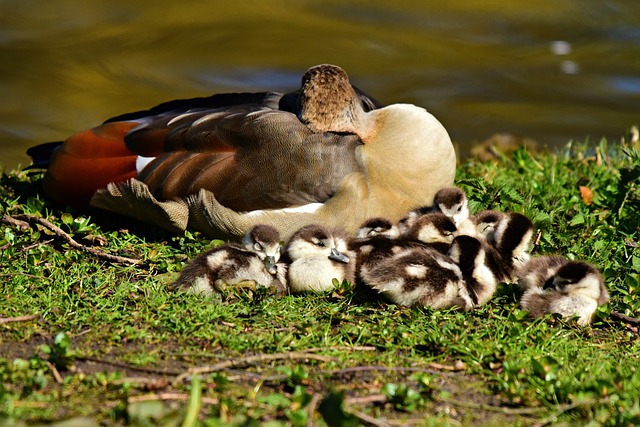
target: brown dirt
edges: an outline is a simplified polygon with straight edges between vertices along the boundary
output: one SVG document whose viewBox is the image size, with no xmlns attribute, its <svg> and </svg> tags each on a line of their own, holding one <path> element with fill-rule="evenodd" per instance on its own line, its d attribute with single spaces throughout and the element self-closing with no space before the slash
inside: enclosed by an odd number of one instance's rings
<svg viewBox="0 0 640 427">
<path fill-rule="evenodd" d="M 277 363 L 267 362 L 229 369 L 223 371 L 235 389 L 240 391 L 236 397 L 243 400 L 259 383 L 262 396 L 272 393 L 287 393 L 293 390 L 287 382 L 287 377 L 276 371 L 275 365 L 304 363 L 310 376 L 301 382 L 307 393 L 325 396 L 332 390 L 341 390 L 345 396 L 346 410 L 368 414 L 376 418 L 414 423 L 420 421 L 424 416 L 438 414 L 446 419 L 455 420 L 465 425 L 503 425 L 517 423 L 524 425 L 532 424 L 534 420 L 511 412 L 506 403 L 498 397 L 487 393 L 487 387 L 482 379 L 460 372 L 443 371 L 427 367 L 401 368 L 354 366 L 341 369 L 321 370 L 311 363 L 283 361 Z M 75 359 L 70 370 L 59 372 L 62 377 L 81 374 L 89 376 L 101 373 L 120 373 L 119 384 L 129 377 L 133 385 L 129 392 L 129 397 L 151 393 L 186 393 L 183 387 L 171 385 L 176 376 L 195 366 L 209 366 L 221 359 L 181 353 L 179 344 L 162 343 L 162 351 L 153 365 L 136 366 L 126 361 L 132 356 L 157 351 L 157 346 L 147 344 L 125 343 L 106 351 L 97 343 L 86 342 L 81 335 L 72 338 L 72 348 L 94 349 L 93 356 Z M 431 374 L 433 387 L 437 391 L 421 410 L 408 413 L 397 410 L 392 403 L 385 402 L 381 394 L 382 385 L 389 383 L 405 384 L 417 390 L 421 387 L 412 377 L 416 371 Z M 0 333 L 0 354 L 9 361 L 17 358 L 28 359 L 40 353 L 39 346 L 52 343 L 53 337 L 35 335 L 25 342 L 10 342 Z M 83 400 L 85 407 L 80 415 L 103 413 L 104 409 L 116 407 L 118 402 L 91 401 Z M 57 411 L 57 416 L 64 418 L 77 415 L 71 406 Z M 204 395 L 217 400 L 216 390 L 208 389 Z M 46 388 L 64 388 L 52 381 Z M 211 354 L 223 354 L 222 348 Z M 442 392 L 446 392 L 446 400 L 441 399 Z"/>
</svg>

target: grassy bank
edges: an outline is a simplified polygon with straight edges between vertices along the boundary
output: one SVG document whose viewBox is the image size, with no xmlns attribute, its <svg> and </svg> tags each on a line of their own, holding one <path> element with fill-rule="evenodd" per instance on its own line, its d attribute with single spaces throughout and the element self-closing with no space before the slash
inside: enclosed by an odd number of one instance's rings
<svg viewBox="0 0 640 427">
<path fill-rule="evenodd" d="M 505 285 L 484 308 L 467 313 L 404 308 L 366 299 L 347 285 L 325 295 L 273 297 L 263 294 L 229 294 L 210 299 L 168 291 L 166 286 L 191 256 L 214 244 L 194 232 L 174 237 L 110 215 L 65 210 L 50 204 L 39 192 L 39 175 L 6 171 L 0 179 L 0 411 L 0 424 L 19 426 L 56 421 L 63 425 L 333 425 L 543 425 L 547 424 L 640 425 L 638 316 L 640 283 L 640 188 L 640 153 L 630 145 L 604 141 L 596 145 L 568 145 L 564 151 L 552 154 L 531 154 L 523 149 L 487 162 L 469 161 L 458 168 L 457 184 L 467 191 L 473 211 L 488 208 L 526 213 L 536 225 L 534 254 L 557 253 L 594 263 L 603 272 L 612 300 L 601 308 L 593 327 L 584 328 L 553 316 L 534 321 L 518 308 L 515 292 Z"/>
</svg>

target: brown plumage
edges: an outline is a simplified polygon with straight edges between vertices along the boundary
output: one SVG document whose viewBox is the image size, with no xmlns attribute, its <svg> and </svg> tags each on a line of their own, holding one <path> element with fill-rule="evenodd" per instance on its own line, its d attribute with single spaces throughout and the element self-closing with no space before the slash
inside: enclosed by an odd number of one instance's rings
<svg viewBox="0 0 640 427">
<path fill-rule="evenodd" d="M 269 108 L 273 103 L 290 105 L 281 99 L 277 102 L 269 95 L 259 99 L 249 111 L 237 106 L 211 111 L 195 111 L 179 116 L 171 112 L 163 127 L 173 127 L 168 134 L 169 139 L 174 138 L 177 151 L 160 154 L 164 160 L 153 160 L 143 170 L 144 183 L 136 180 L 110 185 L 93 196 L 92 205 L 139 218 L 173 230 L 182 230 L 187 224 L 212 236 L 242 235 L 255 224 L 264 223 L 275 226 L 285 239 L 302 226 L 312 223 L 344 228 L 353 233 L 363 221 L 370 217 L 383 216 L 397 222 L 409 209 L 432 203 L 434 194 L 441 188 L 452 184 L 455 171 L 455 153 L 447 132 L 433 116 L 420 107 L 407 104 L 397 104 L 372 110 L 373 101 L 351 88 L 346 75 L 339 67 L 324 65 L 309 70 L 303 79 L 303 95 L 296 99 L 302 104 L 297 114 Z M 149 126 L 143 114 L 142 127 L 131 130 L 129 140 Z M 191 170 L 204 170 L 201 178 L 189 179 Z M 167 178 L 175 173 L 175 191 Z"/>
<path fill-rule="evenodd" d="M 201 98 L 171 101 L 145 111 L 125 114 L 108 120 L 101 126 L 73 135 L 53 153 L 44 181 L 45 189 L 49 195 L 60 202 L 77 205 L 87 204 L 96 191 L 110 183 L 118 183 L 134 178 L 144 183 L 153 197 L 160 201 L 182 199 L 203 189 L 212 192 L 221 203 L 237 211 L 286 207 L 327 200 L 337 189 L 342 178 L 348 174 L 359 170 L 355 156 L 355 147 L 361 143 L 354 133 L 335 133 L 343 130 L 340 114 L 352 103 L 364 112 L 380 106 L 377 102 L 351 86 L 343 70 L 338 67 L 321 65 L 313 68 L 304 76 L 301 90 L 284 94 L 279 92 L 224 94 Z M 46 159 L 40 159 L 39 165 L 46 164 Z M 40 150 L 32 148 L 35 157 Z M 336 73 L 336 79 L 326 79 Z"/>
</svg>

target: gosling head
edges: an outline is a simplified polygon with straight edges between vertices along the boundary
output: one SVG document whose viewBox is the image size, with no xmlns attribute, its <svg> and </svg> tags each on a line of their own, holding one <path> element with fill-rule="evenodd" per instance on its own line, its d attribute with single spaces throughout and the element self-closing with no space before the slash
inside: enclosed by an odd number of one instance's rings
<svg viewBox="0 0 640 427">
<path fill-rule="evenodd" d="M 523 292 L 531 288 L 537 288 L 542 289 L 546 282 L 555 275 L 559 269 L 570 261 L 564 257 L 559 255 L 545 255 L 543 256 L 537 256 L 533 257 L 522 266 L 517 272 L 517 287 L 519 291 Z"/>
<path fill-rule="evenodd" d="M 292 235 L 285 248 L 287 254 L 291 261 L 295 261 L 299 259 L 306 258 L 325 257 L 333 261 L 344 263 L 349 263 L 349 258 L 345 253 L 347 250 L 347 239 L 342 232 L 328 230 L 327 228 L 316 224 L 311 224 L 301 228 Z"/>
<path fill-rule="evenodd" d="M 569 261 L 557 270 L 555 274 L 547 279 L 543 286 L 543 290 L 548 291 L 554 291 L 571 296 L 579 296 L 589 298 L 595 300 L 600 305 L 608 301 L 609 296 L 602 277 L 598 270 L 590 264 L 582 261 Z"/>
<path fill-rule="evenodd" d="M 277 229 L 272 226 L 263 224 L 258 224 L 250 229 L 245 235 L 243 239 L 243 245 L 249 250 L 256 253 L 263 262 L 268 271 L 272 274 L 277 273 L 276 265 L 280 259 L 281 254 L 280 235 Z"/>
<path fill-rule="evenodd" d="M 452 219 L 443 213 L 433 212 L 421 216 L 416 219 L 410 229 L 404 235 L 407 239 L 429 244 L 436 243 L 442 243 L 451 244 L 455 236 L 457 229 Z"/>
<path fill-rule="evenodd" d="M 347 238 L 345 233 L 339 230 L 330 230 L 322 226 L 315 224 L 303 227 L 294 233 L 285 247 L 285 255 L 289 258 L 288 279 L 289 290 L 293 293 L 314 292 L 322 292 L 334 288 L 334 279 L 340 283 L 345 280 L 354 283 L 355 262 L 351 262 L 347 246 Z"/>
<path fill-rule="evenodd" d="M 410 211 L 398 222 L 397 227 L 400 234 L 405 234 L 412 227 L 415 222 L 419 217 L 428 213 L 437 212 L 432 205 L 428 205 L 417 208 Z"/>
<path fill-rule="evenodd" d="M 506 216 L 505 213 L 493 210 L 485 210 L 477 213 L 472 217 L 472 221 L 475 227 L 476 232 L 479 236 L 484 238 L 488 243 L 495 244 L 495 232 L 498 225 Z"/>
<path fill-rule="evenodd" d="M 534 317 L 539 317 L 551 313 L 557 313 L 565 317 L 576 317 L 579 325 L 588 325 L 593 319 L 598 306 L 607 302 L 609 297 L 601 275 L 596 268 L 586 262 L 565 260 L 555 272 L 547 269 L 548 275 L 541 287 L 533 286 L 525 289 L 521 299 L 521 306 Z"/>
<path fill-rule="evenodd" d="M 441 212 L 452 219 L 456 225 L 457 225 L 468 219 L 469 215 L 468 201 L 464 191 L 456 187 L 446 187 L 437 192 L 434 197 L 434 207 Z"/>
<path fill-rule="evenodd" d="M 376 236 L 385 236 L 391 238 L 396 238 L 400 235 L 398 229 L 390 220 L 380 217 L 373 218 L 370 218 L 361 225 L 356 234 L 356 238 L 361 239 Z"/>
</svg>

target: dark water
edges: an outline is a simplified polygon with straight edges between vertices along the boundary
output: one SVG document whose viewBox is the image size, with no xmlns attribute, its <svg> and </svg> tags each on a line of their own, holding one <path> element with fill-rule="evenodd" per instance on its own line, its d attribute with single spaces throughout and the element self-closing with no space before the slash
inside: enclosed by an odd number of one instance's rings
<svg viewBox="0 0 640 427">
<path fill-rule="evenodd" d="M 465 146 L 501 131 L 532 137 L 543 144 L 555 146 L 574 139 L 620 138 L 629 126 L 640 122 L 640 0 L 539 0 L 535 2 L 469 1 L 370 1 L 238 1 L 234 2 L 170 1 L 1 0 L 0 11 L 0 162 L 9 168 L 29 163 L 24 151 L 35 143 L 63 139 L 76 130 L 97 125 L 110 116 L 151 106 L 170 99 L 241 90 L 289 89 L 296 87 L 303 72 L 311 65 L 328 62 L 344 67 L 355 84 L 385 103 L 408 102 L 424 106 L 441 120 L 455 140 Z"/>
</svg>

